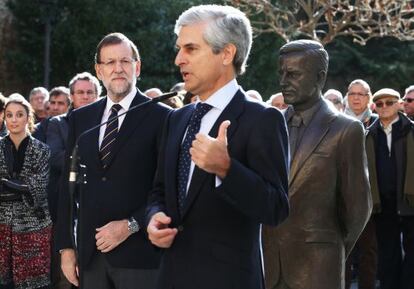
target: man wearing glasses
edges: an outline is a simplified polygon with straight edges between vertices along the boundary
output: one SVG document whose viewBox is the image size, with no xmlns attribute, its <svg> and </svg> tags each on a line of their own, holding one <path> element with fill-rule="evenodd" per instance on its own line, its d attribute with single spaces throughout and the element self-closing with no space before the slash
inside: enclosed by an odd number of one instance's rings
<svg viewBox="0 0 414 289">
<path fill-rule="evenodd" d="M 414 120 L 414 85 L 412 85 L 405 89 L 405 95 L 403 99 L 404 103 L 403 102 L 404 111 L 408 117 L 412 120 Z"/>
<path fill-rule="evenodd" d="M 50 168 L 48 190 L 48 200 L 49 210 L 51 214 L 53 224 L 56 225 L 56 217 L 58 213 L 58 208 L 59 188 L 62 177 L 62 170 L 64 165 L 66 146 L 67 148 L 68 128 L 68 120 L 70 115 L 73 110 L 89 104 L 96 101 L 101 92 L 101 87 L 97 78 L 87 72 L 83 72 L 75 75 L 69 82 L 69 109 L 66 113 L 55 116 L 49 119 L 44 140 L 51 149 Z M 63 275 L 60 268 L 60 253 L 53 249 L 51 269 L 51 274 L 52 288 L 57 289 L 73 288 Z M 53 99 L 51 90 L 50 97 L 50 101 L 52 105 Z"/>
<path fill-rule="evenodd" d="M 69 119 L 69 128 L 67 160 L 63 174 L 62 193 L 59 202 L 58 230 L 57 239 L 58 248 L 61 252 L 61 267 L 67 279 L 73 284 L 84 289 L 131 289 L 147 289 L 154 288 L 159 264 L 159 254 L 149 242 L 141 229 L 144 217 L 144 209 L 148 192 L 151 188 L 156 166 L 159 136 L 166 116 L 169 110 L 164 106 L 153 103 L 134 110 L 79 138 L 81 134 L 92 127 L 119 115 L 134 106 L 150 100 L 136 88 L 136 81 L 140 73 L 141 64 L 138 50 L 134 43 L 121 33 L 113 33 L 104 37 L 97 46 L 95 58 L 95 66 L 96 74 L 107 90 L 107 96 L 92 104 L 73 111 Z M 78 197 L 80 210 L 78 218 L 77 243 L 77 256 L 70 235 L 72 223 L 69 212 L 70 204 L 67 175 L 69 175 L 68 163 L 69 156 L 78 138 L 78 153 L 81 164 L 86 166 L 86 183 L 83 183 Z"/>
<path fill-rule="evenodd" d="M 374 212 L 374 219 L 376 224 L 378 247 L 378 273 L 381 289 L 399 289 L 414 288 L 414 278 L 412 278 L 412 268 L 414 268 L 414 180 L 408 176 L 414 171 L 414 123 L 399 110 L 399 104 L 400 94 L 393 89 L 385 88 L 375 92 L 373 99 L 379 119 L 370 126 L 367 137 L 366 145 L 369 168 L 370 181 L 373 198 Z"/>
<path fill-rule="evenodd" d="M 358 272 L 357 277 L 360 288 L 367 289 L 375 289 L 376 284 L 377 252 L 377 245 L 376 240 L 375 225 L 371 217 L 370 218 L 353 249 L 349 258 L 347 258 L 345 276 L 346 284 L 345 288 L 348 289 L 351 287 L 353 262 L 356 261 L 358 264 Z M 371 90 L 369 84 L 365 81 L 361 79 L 355 79 L 349 84 L 346 96 L 346 106 L 344 113 L 361 121 L 366 129 L 368 127 L 379 117 L 370 108 L 372 96 Z"/>
<path fill-rule="evenodd" d="M 348 87 L 348 91 L 346 95 L 346 107 L 344 113 L 358 119 L 367 127 L 373 123 L 378 116 L 375 114 L 373 114 L 370 108 L 371 100 L 372 96 L 371 91 L 369 84 L 365 81 L 361 79 L 356 79 L 351 82 Z"/>
</svg>

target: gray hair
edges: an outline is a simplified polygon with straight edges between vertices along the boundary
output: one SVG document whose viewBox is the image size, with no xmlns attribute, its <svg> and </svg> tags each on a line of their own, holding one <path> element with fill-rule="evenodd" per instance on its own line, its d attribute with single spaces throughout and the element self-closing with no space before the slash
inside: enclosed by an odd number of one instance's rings
<svg viewBox="0 0 414 289">
<path fill-rule="evenodd" d="M 408 94 L 412 92 L 413 90 L 414 92 L 414 85 L 411 85 L 405 89 L 405 96 L 404 97 Z"/>
<path fill-rule="evenodd" d="M 335 95 L 337 97 L 338 101 L 343 102 L 343 97 L 342 93 L 338 90 L 334 89 L 329 89 L 324 93 L 323 97 L 326 98 L 327 98 L 327 96 L 331 95 Z"/>
<path fill-rule="evenodd" d="M 43 87 L 36 87 L 32 89 L 29 94 L 29 100 L 30 102 L 34 94 L 42 93 L 44 96 L 45 94 L 45 101 L 48 101 L 49 97 L 49 93 L 47 89 Z"/>
<path fill-rule="evenodd" d="M 74 95 L 74 89 L 75 83 L 79 80 L 83 80 L 91 82 L 94 85 L 97 96 L 98 97 L 101 95 L 102 89 L 98 79 L 88 72 L 83 72 L 77 74 L 70 80 L 69 85 L 70 94 Z"/>
<path fill-rule="evenodd" d="M 205 22 L 208 24 L 203 34 L 203 38 L 212 49 L 213 53 L 217 54 L 222 51 L 227 44 L 234 44 L 237 50 L 233 61 L 233 65 L 237 74 L 239 75 L 245 73 L 246 64 L 252 44 L 252 28 L 250 22 L 244 13 L 237 9 L 231 6 L 209 5 L 199 5 L 191 8 L 182 13 L 176 22 L 174 31 L 177 36 L 183 26 L 193 25 L 198 23 Z"/>
<path fill-rule="evenodd" d="M 371 99 L 372 95 L 371 90 L 369 84 L 365 81 L 361 79 L 355 79 L 350 83 L 348 87 L 348 92 L 350 88 L 355 85 L 361 85 L 367 92 Z"/>
</svg>

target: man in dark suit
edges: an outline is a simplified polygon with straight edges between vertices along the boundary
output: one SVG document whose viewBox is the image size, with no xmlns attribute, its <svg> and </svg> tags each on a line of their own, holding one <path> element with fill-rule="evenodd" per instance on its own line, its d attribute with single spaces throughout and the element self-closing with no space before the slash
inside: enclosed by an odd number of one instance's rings
<svg viewBox="0 0 414 289">
<path fill-rule="evenodd" d="M 263 227 L 264 256 L 266 289 L 291 289 L 339 289 L 344 287 L 344 270 L 345 260 L 369 218 L 372 205 L 369 187 L 364 141 L 364 130 L 362 124 L 339 113 L 322 99 L 321 91 L 325 82 L 328 66 L 328 54 L 320 43 L 308 40 L 299 40 L 287 43 L 280 50 L 280 83 L 286 104 L 292 105 L 285 114 L 290 135 L 291 168 L 289 178 L 289 195 L 291 212 L 286 221 L 276 228 Z"/>
<path fill-rule="evenodd" d="M 77 269 L 80 268 L 80 288 L 123 288 L 153 288 L 156 280 L 159 262 L 159 254 L 149 242 L 140 227 L 144 222 L 145 205 L 148 192 L 151 188 L 156 166 L 159 135 L 166 116 L 169 110 L 162 105 L 150 104 L 134 110 L 79 138 L 82 133 L 92 127 L 118 115 L 132 107 L 149 100 L 135 87 L 137 78 L 140 73 L 140 60 L 137 48 L 127 37 L 119 33 L 113 33 L 104 37 L 97 46 L 95 67 L 97 75 L 107 89 L 107 96 L 92 104 L 72 112 L 69 121 L 68 152 L 71 152 L 78 137 L 80 163 L 86 166 L 86 180 L 82 187 L 78 198 L 80 207 L 77 243 L 78 255 L 76 255 L 71 240 L 70 229 L 72 225 L 69 212 L 72 205 L 69 200 L 68 181 L 64 183 L 59 209 L 57 243 L 61 252 L 63 273 L 74 286 L 79 284 Z M 68 163 L 65 167 L 64 175 L 68 176 Z"/>
<path fill-rule="evenodd" d="M 86 105 L 96 101 L 101 92 L 101 87 L 97 78 L 87 72 L 83 72 L 75 75 L 69 82 L 69 93 L 70 101 L 69 112 L 50 118 L 47 127 L 45 140 L 51 150 L 50 166 L 49 181 L 47 190 L 48 192 L 48 201 L 49 209 L 52 219 L 53 224 L 55 225 L 57 216 L 59 192 L 59 185 L 61 181 L 66 151 L 69 126 L 68 120 L 72 111 Z M 51 276 L 52 288 L 59 289 L 72 288 L 71 284 L 66 280 L 60 267 L 60 253 L 53 249 L 55 245 L 52 245 Z M 49 95 L 52 103 L 52 91 Z M 53 233 L 53 238 L 55 237 L 55 233 Z"/>
<path fill-rule="evenodd" d="M 158 288 L 203 289 L 259 289 L 264 287 L 261 262 L 260 223 L 276 225 L 285 219 L 288 214 L 287 190 L 288 146 L 286 126 L 282 115 L 278 110 L 250 99 L 238 85 L 235 77 L 244 71 L 252 40 L 251 26 L 245 15 L 231 6 L 203 5 L 191 8 L 181 15 L 176 25 L 178 51 L 175 62 L 179 67 L 185 83 L 185 89 L 198 96 L 198 101 L 173 112 L 165 127 L 162 150 L 154 188 L 150 200 L 147 213 L 149 224 L 147 228 L 151 242 L 160 248 L 167 248 L 163 256 Z"/>
</svg>

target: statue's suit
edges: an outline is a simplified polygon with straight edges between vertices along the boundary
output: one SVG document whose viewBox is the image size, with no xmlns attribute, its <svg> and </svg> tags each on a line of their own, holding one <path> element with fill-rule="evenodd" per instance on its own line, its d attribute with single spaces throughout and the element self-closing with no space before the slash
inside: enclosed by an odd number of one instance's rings
<svg viewBox="0 0 414 289">
<path fill-rule="evenodd" d="M 339 289 L 344 287 L 344 268 L 345 260 L 368 220 L 372 207 L 367 169 L 364 139 L 364 130 L 361 123 L 336 112 L 321 100 L 321 105 L 308 125 L 292 159 L 289 181 L 289 196 L 291 208 L 289 217 L 277 228 L 264 226 L 263 231 L 263 244 L 266 288 L 315 289 Z"/>
</svg>

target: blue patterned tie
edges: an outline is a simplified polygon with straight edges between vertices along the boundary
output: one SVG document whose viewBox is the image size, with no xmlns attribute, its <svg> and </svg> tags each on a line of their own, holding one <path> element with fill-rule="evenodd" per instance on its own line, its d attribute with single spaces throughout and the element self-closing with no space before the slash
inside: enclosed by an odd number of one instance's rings
<svg viewBox="0 0 414 289">
<path fill-rule="evenodd" d="M 188 181 L 191 163 L 191 156 L 189 151 L 192 145 L 193 140 L 195 139 L 195 135 L 199 132 L 200 128 L 201 120 L 204 116 L 212 107 L 208 104 L 202 103 L 201 102 L 197 104 L 196 108 L 193 112 L 189 122 L 186 135 L 182 143 L 179 155 L 178 168 L 178 203 L 181 214 L 182 213 L 187 193 L 187 183 Z"/>
<path fill-rule="evenodd" d="M 100 153 L 99 151 L 101 161 L 104 169 L 105 168 L 106 168 L 109 163 L 110 159 L 111 150 L 113 147 L 118 131 L 118 118 L 115 119 L 107 124 L 105 131 L 104 137 L 100 147 Z M 123 108 L 122 107 L 122 106 L 118 104 L 114 104 L 111 108 L 111 113 L 108 119 L 108 120 L 118 115 L 118 111 Z"/>
</svg>

